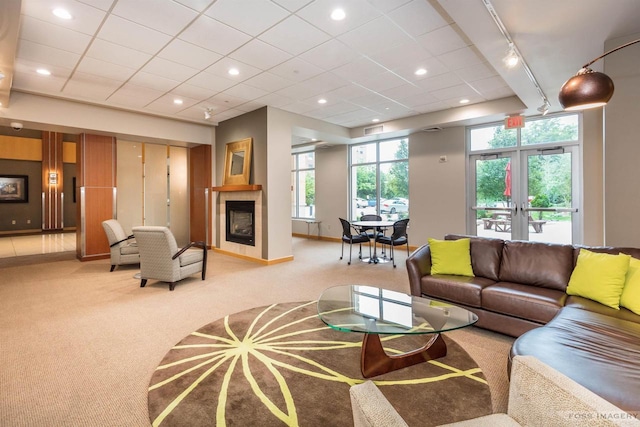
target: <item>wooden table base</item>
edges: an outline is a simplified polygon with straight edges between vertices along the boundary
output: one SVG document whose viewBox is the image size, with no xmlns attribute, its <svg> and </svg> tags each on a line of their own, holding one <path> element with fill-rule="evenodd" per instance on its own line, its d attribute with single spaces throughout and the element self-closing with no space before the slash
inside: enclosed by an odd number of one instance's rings
<svg viewBox="0 0 640 427">
<path fill-rule="evenodd" d="M 445 343 L 440 334 L 433 334 L 424 347 L 399 355 L 388 355 L 383 348 L 379 334 L 365 334 L 363 339 L 361 355 L 361 370 L 364 377 L 368 378 L 380 375 L 396 370 L 434 359 L 446 356 L 447 352 L 447 348 Z"/>
</svg>

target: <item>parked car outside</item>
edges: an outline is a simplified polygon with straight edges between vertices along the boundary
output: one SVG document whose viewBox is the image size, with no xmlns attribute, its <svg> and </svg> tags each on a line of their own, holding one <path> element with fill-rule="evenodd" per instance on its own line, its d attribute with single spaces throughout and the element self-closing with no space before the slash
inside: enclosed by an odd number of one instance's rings
<svg viewBox="0 0 640 427">
<path fill-rule="evenodd" d="M 360 198 L 355 198 L 356 206 L 358 208 L 363 208 L 368 206 L 368 202 L 366 199 Z"/>
<path fill-rule="evenodd" d="M 381 202 L 380 211 L 382 213 L 387 213 L 394 214 L 398 212 L 408 212 L 408 208 L 409 202 L 406 198 L 395 197 L 390 199 L 384 200 Z"/>
</svg>

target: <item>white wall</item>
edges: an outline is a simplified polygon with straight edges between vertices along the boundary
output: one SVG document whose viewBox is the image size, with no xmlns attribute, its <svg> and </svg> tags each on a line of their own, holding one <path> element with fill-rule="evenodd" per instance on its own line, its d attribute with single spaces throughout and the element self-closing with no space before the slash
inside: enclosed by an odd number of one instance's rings
<svg viewBox="0 0 640 427">
<path fill-rule="evenodd" d="M 605 181 L 605 241 L 607 245 L 640 247 L 640 227 L 637 220 L 640 209 L 640 175 L 638 171 L 638 162 L 640 158 L 640 121 L 638 117 L 640 94 L 640 44 L 635 44 L 606 57 L 604 71 L 614 81 L 615 87 L 614 95 L 605 109 L 605 167 L 604 171 Z M 605 44 L 605 51 L 632 40 L 640 38 L 640 33 L 612 40 Z"/>
<path fill-rule="evenodd" d="M 410 207 L 409 238 L 411 246 L 419 246 L 427 242 L 428 237 L 441 239 L 446 233 L 465 233 L 466 209 L 466 186 L 465 127 L 448 128 L 438 132 L 418 132 L 409 137 L 409 191 Z M 440 156 L 447 156 L 447 162 L 439 163 Z"/>
</svg>

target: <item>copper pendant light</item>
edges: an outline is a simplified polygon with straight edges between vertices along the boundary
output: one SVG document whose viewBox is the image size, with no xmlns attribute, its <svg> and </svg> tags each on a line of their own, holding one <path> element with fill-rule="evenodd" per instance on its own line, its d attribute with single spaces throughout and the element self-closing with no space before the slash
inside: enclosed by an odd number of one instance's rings
<svg viewBox="0 0 640 427">
<path fill-rule="evenodd" d="M 565 82 L 560 91 L 559 96 L 559 102 L 565 110 L 580 110 L 598 107 L 606 105 L 612 96 L 614 91 L 614 85 L 612 80 L 606 74 L 599 72 L 595 72 L 589 68 L 590 65 L 602 58 L 616 51 L 633 44 L 640 42 L 640 38 L 620 46 L 605 53 L 586 64 L 579 70 L 577 74 Z"/>
</svg>

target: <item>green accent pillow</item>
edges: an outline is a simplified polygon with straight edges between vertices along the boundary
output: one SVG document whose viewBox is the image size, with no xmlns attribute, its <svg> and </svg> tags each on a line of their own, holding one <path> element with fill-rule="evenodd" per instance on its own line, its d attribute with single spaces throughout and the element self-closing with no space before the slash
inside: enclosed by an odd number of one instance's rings
<svg viewBox="0 0 640 427">
<path fill-rule="evenodd" d="M 629 268 L 626 277 L 625 283 L 620 300 L 620 305 L 639 315 L 640 315 L 640 260 L 632 257 L 630 260 Z"/>
<path fill-rule="evenodd" d="M 455 240 L 438 240 L 429 238 L 428 241 L 430 247 L 431 257 L 431 274 L 442 274 L 468 276 L 474 276 L 471 263 L 470 246 L 470 239 L 466 238 Z"/>
<path fill-rule="evenodd" d="M 590 299 L 615 309 L 619 309 L 620 300 L 630 262 L 630 256 L 625 254 L 614 255 L 603 253 L 597 253 L 581 249 L 566 291 L 567 295 L 575 295 Z"/>
</svg>

